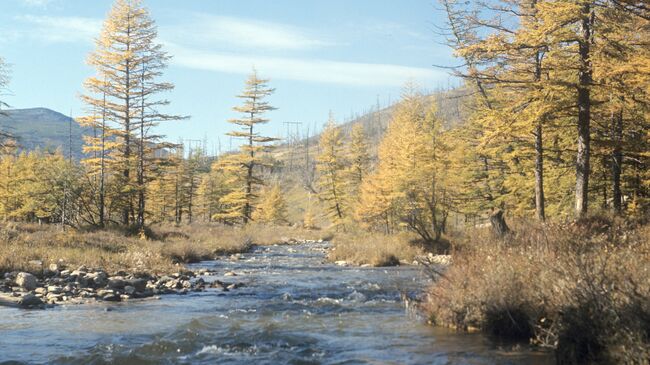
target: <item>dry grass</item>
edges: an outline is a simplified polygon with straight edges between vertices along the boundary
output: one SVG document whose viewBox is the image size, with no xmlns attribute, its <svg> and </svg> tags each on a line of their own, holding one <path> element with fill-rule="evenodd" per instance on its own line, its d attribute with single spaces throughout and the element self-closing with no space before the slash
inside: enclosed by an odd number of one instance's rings
<svg viewBox="0 0 650 365">
<path fill-rule="evenodd" d="M 44 267 L 61 260 L 72 267 L 83 266 L 101 268 L 111 273 L 121 271 L 144 271 L 152 273 L 168 273 L 179 270 L 178 264 L 188 263 L 208 259 L 213 259 L 218 255 L 248 251 L 253 244 L 269 244 L 280 243 L 289 238 L 314 239 L 323 233 L 288 227 L 279 227 L 250 225 L 244 228 L 216 224 L 170 225 L 155 225 L 148 230 L 149 239 L 143 241 L 127 229 L 110 229 L 98 231 L 68 229 L 64 232 L 57 226 L 27 224 L 3 223 L 0 227 L 0 273 L 14 271 L 28 271 L 37 274 Z M 44 264 L 40 267 L 29 261 L 40 261 Z"/>
<path fill-rule="evenodd" d="M 354 233 L 338 234 L 333 238 L 332 242 L 334 246 L 330 252 L 328 259 L 331 261 L 345 261 L 359 265 L 368 264 L 374 266 L 391 266 L 397 264 L 402 261 L 412 262 L 417 255 L 421 255 L 424 251 L 415 241 L 416 237 L 411 234 L 406 233 L 402 233 L 394 235 L 388 235 L 362 232 Z"/>
<path fill-rule="evenodd" d="M 41 261 L 44 267 L 52 263 L 56 263 L 60 260 L 73 267 L 84 265 L 89 267 L 102 268 L 110 272 L 125 270 L 161 272 L 168 272 L 173 270 L 173 263 L 161 253 L 160 242 L 142 241 L 136 238 L 125 236 L 122 232 L 114 231 L 82 232 L 69 229 L 64 232 L 59 227 L 9 223 L 3 225 L 0 229 L 0 272 L 19 271 L 27 271 L 37 273 L 42 268 L 29 262 L 34 260 Z"/>
<path fill-rule="evenodd" d="M 493 334 L 529 340 L 534 343 L 556 349 L 559 363 L 648 363 L 650 340 L 650 227 L 633 227 L 622 221 L 598 217 L 593 217 L 581 222 L 570 224 L 550 224 L 543 226 L 532 223 L 513 224 L 514 234 L 498 240 L 488 231 L 473 231 L 463 236 L 455 247 L 453 264 L 431 290 L 425 307 L 434 323 L 466 330 L 476 328 Z"/>
</svg>

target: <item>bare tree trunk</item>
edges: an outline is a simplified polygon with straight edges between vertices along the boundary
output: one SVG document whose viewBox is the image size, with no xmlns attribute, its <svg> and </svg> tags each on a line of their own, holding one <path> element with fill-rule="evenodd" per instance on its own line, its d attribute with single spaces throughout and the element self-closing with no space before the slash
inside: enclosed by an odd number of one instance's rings
<svg viewBox="0 0 650 365">
<path fill-rule="evenodd" d="M 137 175 L 138 193 L 138 201 L 137 220 L 136 218 L 137 225 L 140 229 L 144 228 L 145 222 L 145 175 L 145 131 L 145 77 L 146 67 L 143 64 L 141 78 L 141 89 L 142 87 L 140 118 L 140 139 L 138 147 L 138 171 Z"/>
<path fill-rule="evenodd" d="M 103 95 L 102 117 L 101 132 L 100 172 L 99 191 L 99 223 L 100 227 L 105 227 L 105 161 L 106 123 L 106 93 L 104 90 Z M 105 88 L 105 85 L 102 86 Z"/>
<path fill-rule="evenodd" d="M 590 2 L 585 2 L 582 8 L 582 15 L 581 38 L 579 42 L 579 78 L 577 104 L 578 106 L 578 136 L 577 145 L 576 168 L 575 210 L 578 217 L 584 216 L 588 210 L 588 199 L 590 166 L 590 121 L 591 117 L 590 112 L 590 89 L 592 82 L 592 67 L 590 59 L 591 53 L 590 49 L 592 38 L 592 30 L 591 7 Z"/>
<path fill-rule="evenodd" d="M 535 134 L 535 152 L 536 156 L 535 173 L 535 197 L 537 218 L 541 221 L 545 221 L 545 207 L 544 184 L 543 155 L 543 135 L 542 124 L 538 123 Z"/>
<path fill-rule="evenodd" d="M 611 168 L 612 170 L 612 187 L 613 209 L 616 214 L 620 214 L 622 210 L 622 203 L 621 180 L 623 154 L 622 152 L 623 114 L 622 108 L 613 116 L 612 125 L 612 137 L 614 144 L 614 148 L 612 154 Z"/>
<path fill-rule="evenodd" d="M 247 224 L 251 217 L 251 213 L 252 208 L 250 202 L 251 197 L 252 193 L 252 184 L 254 164 L 253 136 L 253 124 L 251 123 L 249 131 L 249 143 L 250 151 L 249 153 L 250 159 L 249 163 L 247 167 L 246 192 L 246 201 L 244 211 L 243 223 Z M 254 115 L 255 114 L 251 113 L 251 120 L 254 120 Z"/>
<path fill-rule="evenodd" d="M 126 59 L 125 74 L 126 79 L 125 86 L 125 104 L 124 135 L 124 153 L 123 155 L 125 166 L 123 173 L 127 186 L 130 182 L 130 160 L 131 156 L 130 143 L 131 145 L 130 136 L 130 108 L 130 86 L 131 82 L 130 77 L 130 60 Z M 126 200 L 126 205 L 123 210 L 122 215 L 123 224 L 128 225 L 130 222 L 130 213 L 132 209 L 132 205 L 131 194 L 129 193 Z M 130 39 L 130 24 L 127 29 L 127 39 Z M 127 43 L 127 51 L 130 51 L 130 44 Z"/>
</svg>

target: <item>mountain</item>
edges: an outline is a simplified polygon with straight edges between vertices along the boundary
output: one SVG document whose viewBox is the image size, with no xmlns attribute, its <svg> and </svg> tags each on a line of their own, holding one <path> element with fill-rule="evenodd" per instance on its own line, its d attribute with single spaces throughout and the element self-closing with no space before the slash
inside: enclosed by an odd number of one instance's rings
<svg viewBox="0 0 650 365">
<path fill-rule="evenodd" d="M 89 128 L 82 127 L 71 118 L 60 113 L 46 108 L 30 108 L 28 109 L 21 109 L 3 110 L 4 115 L 0 114 L 0 130 L 7 132 L 16 137 L 21 150 L 32 150 L 39 148 L 42 150 L 55 150 L 60 147 L 66 157 L 70 151 L 70 141 L 72 141 L 71 151 L 73 158 L 79 160 L 82 156 L 83 134 L 92 134 L 92 130 Z"/>
</svg>

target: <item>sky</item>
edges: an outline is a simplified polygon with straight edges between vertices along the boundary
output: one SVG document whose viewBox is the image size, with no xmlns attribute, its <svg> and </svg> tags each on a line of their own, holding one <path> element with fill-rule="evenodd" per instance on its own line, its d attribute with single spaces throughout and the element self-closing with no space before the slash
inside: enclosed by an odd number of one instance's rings
<svg viewBox="0 0 650 365">
<path fill-rule="evenodd" d="M 455 83 L 446 71 L 433 65 L 455 65 L 451 51 L 436 32 L 436 25 L 444 24 L 444 14 L 439 10 L 435 0 L 304 0 L 238 0 L 143 0 L 158 27 L 159 41 L 173 58 L 162 79 L 175 84 L 175 89 L 164 96 L 172 102 L 164 112 L 191 117 L 187 120 L 160 125 L 159 130 L 170 141 L 207 139 L 209 150 L 216 150 L 219 143 L 225 151 L 231 142 L 223 135 L 233 127 L 225 120 L 238 116 L 231 108 L 240 102 L 235 96 L 243 87 L 246 77 L 254 66 L 276 91 L 268 100 L 279 109 L 268 114 L 271 121 L 261 131 L 273 137 L 287 137 L 287 122 L 299 122 L 302 133 L 322 127 L 331 110 L 337 121 L 344 121 L 354 114 L 360 114 L 379 103 L 384 106 L 397 100 L 406 82 L 414 82 L 425 90 L 444 88 Z M 101 30 L 103 20 L 112 6 L 112 0 L 0 0 L 0 54 L 12 68 L 8 94 L 2 97 L 13 108 L 44 107 L 75 116 L 83 115 L 84 107 L 79 99 L 84 79 L 94 74 L 94 70 L 85 63 L 87 56 L 94 48 L 94 40 Z"/>
</svg>

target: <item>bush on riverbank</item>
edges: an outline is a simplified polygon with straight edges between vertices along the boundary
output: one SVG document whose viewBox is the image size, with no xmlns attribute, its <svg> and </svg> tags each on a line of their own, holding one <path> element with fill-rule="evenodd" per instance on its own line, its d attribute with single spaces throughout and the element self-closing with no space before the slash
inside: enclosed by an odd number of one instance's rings
<svg viewBox="0 0 650 365">
<path fill-rule="evenodd" d="M 63 232 L 59 226 L 16 223 L 5 223 L 0 226 L 0 272 L 23 271 L 39 274 L 42 269 L 48 265 L 62 260 L 68 265 L 102 268 L 110 273 L 125 270 L 143 271 L 153 273 L 167 273 L 178 269 L 174 265 L 213 258 L 217 255 L 229 254 L 246 251 L 254 244 L 270 244 L 279 243 L 289 238 L 316 238 L 320 233 L 296 228 L 254 225 L 243 228 L 216 224 L 174 225 L 154 225 L 147 232 L 149 239 L 143 241 L 135 234 L 127 229 L 79 230 L 69 228 Z"/>
<path fill-rule="evenodd" d="M 559 363 L 571 364 L 589 362 L 614 363 L 647 363 L 650 356 L 650 257 L 650 226 L 635 227 L 624 221 L 599 217 L 593 217 L 576 223 L 543 225 L 527 222 L 513 223 L 513 233 L 503 238 L 496 238 L 488 230 L 476 230 L 466 233 L 454 246 L 453 263 L 430 291 L 425 306 L 432 322 L 465 330 L 475 328 L 497 335 L 526 339 L 534 343 L 556 349 Z"/>
<path fill-rule="evenodd" d="M 372 266 L 393 266 L 399 264 L 401 260 L 412 263 L 416 256 L 422 255 L 424 251 L 417 243 L 414 235 L 405 232 L 393 235 L 387 235 L 374 233 L 360 232 L 354 233 L 339 233 L 332 240 L 334 247 L 330 252 L 328 257 L 330 261 L 344 261 L 358 265 L 368 264 Z"/>
</svg>

